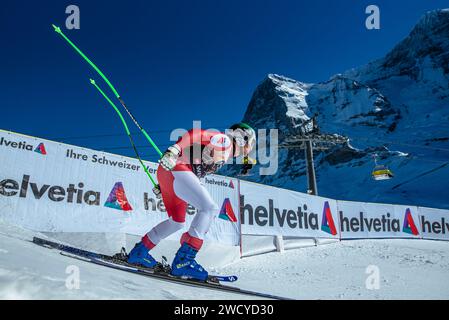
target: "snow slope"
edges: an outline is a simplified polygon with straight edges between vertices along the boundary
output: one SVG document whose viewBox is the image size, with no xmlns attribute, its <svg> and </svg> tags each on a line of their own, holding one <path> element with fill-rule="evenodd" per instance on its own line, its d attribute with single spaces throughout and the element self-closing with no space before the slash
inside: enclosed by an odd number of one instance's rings
<svg viewBox="0 0 449 320">
<path fill-rule="evenodd" d="M 188 299 L 221 299 L 225 300 L 232 299 L 250 299 L 251 297 L 242 295 L 225 293 L 175 284 L 157 280 L 145 278 L 141 276 L 115 270 L 80 261 L 60 255 L 58 251 L 40 247 L 30 242 L 33 236 L 45 237 L 44 235 L 0 223 L 0 299 L 158 299 L 165 300 Z M 80 271 L 80 289 L 67 290 L 66 281 L 68 275 L 65 270 L 70 266 L 78 266 Z"/>
<path fill-rule="evenodd" d="M 229 265 L 212 268 L 214 272 L 236 274 L 241 278 L 236 285 L 246 289 L 262 291 L 298 299 L 438 299 L 449 299 L 449 243 L 434 241 L 396 240 L 361 240 L 336 243 L 287 251 L 283 254 L 273 253 L 245 258 Z M 215 299 L 219 300 L 248 299 L 252 297 L 168 283 L 94 265 L 62 256 L 57 251 L 39 247 L 30 242 L 33 236 L 41 234 L 8 225 L 0 222 L 0 299 L 160 299 L 164 300 L 185 299 Z M 365 272 L 368 265 L 378 265 L 380 273 L 380 290 L 369 290 L 364 286 L 367 276 Z M 80 290 L 70 290 L 66 288 L 67 266 L 78 266 L 80 271 Z M 92 241 L 90 250 L 95 250 L 95 242 Z M 79 241 L 85 241 L 81 234 Z"/>
</svg>

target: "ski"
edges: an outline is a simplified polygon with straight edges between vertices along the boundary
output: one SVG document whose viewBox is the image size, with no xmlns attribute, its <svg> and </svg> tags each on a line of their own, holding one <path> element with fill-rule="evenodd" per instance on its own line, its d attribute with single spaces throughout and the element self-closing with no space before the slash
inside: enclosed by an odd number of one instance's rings
<svg viewBox="0 0 449 320">
<path fill-rule="evenodd" d="M 68 246 L 60 243 L 54 242 L 40 238 L 34 237 L 32 242 L 40 246 L 50 249 L 55 249 L 60 250 L 62 255 L 86 262 L 140 275 L 160 280 L 169 281 L 175 283 L 228 292 L 278 300 L 290 300 L 289 298 L 253 291 L 241 289 L 240 288 L 221 284 L 220 281 L 227 281 L 232 282 L 238 279 L 234 276 L 209 276 L 209 279 L 205 282 L 171 276 L 167 264 L 160 263 L 154 268 L 147 268 L 134 265 L 128 263 L 122 259 L 123 251 L 113 256 L 106 255 Z"/>
<path fill-rule="evenodd" d="M 126 262 L 121 259 L 117 259 L 112 256 L 107 256 L 107 259 L 103 258 L 97 258 L 95 253 L 89 257 L 73 253 L 70 253 L 66 251 L 62 251 L 60 254 L 64 256 L 70 257 L 76 259 L 88 262 L 93 262 L 99 264 L 106 264 L 119 265 L 121 266 L 139 270 L 142 272 L 153 274 L 156 273 L 163 274 L 172 277 L 174 277 L 169 275 L 169 266 L 168 268 L 162 264 L 159 263 L 159 265 L 152 269 L 130 264 Z M 223 282 L 234 282 L 238 280 L 238 276 L 236 276 L 209 275 L 208 282 L 216 283 Z M 60 248 L 57 249 L 61 250 Z"/>
<path fill-rule="evenodd" d="M 127 255 L 124 248 L 122 248 L 121 252 L 112 256 L 100 254 L 64 245 L 59 243 L 53 242 L 35 237 L 32 242 L 42 246 L 57 249 L 70 254 L 62 254 L 73 258 L 80 257 L 84 257 L 88 259 L 83 261 L 91 262 L 90 259 L 97 263 L 111 263 L 120 265 L 126 267 L 134 268 L 146 273 L 157 273 L 169 275 L 170 273 L 170 267 L 167 263 L 165 257 L 163 257 L 164 263 L 159 263 L 153 268 L 147 268 L 127 263 Z M 221 282 L 234 282 L 238 280 L 238 276 L 209 275 L 208 281 L 216 283 Z"/>
</svg>

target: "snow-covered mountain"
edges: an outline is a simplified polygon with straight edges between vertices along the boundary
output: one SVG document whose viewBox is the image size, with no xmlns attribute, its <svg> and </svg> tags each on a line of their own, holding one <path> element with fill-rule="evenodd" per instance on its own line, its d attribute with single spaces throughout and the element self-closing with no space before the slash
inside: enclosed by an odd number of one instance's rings
<svg viewBox="0 0 449 320">
<path fill-rule="evenodd" d="M 398 44 L 384 57 L 368 64 L 334 76 L 326 82 L 307 84 L 272 73 L 256 88 L 243 119 L 258 129 L 279 128 L 280 143 L 284 144 L 293 136 L 310 129 L 310 125 L 304 126 L 315 115 L 321 133 L 344 135 L 349 138 L 349 143 L 334 147 L 327 151 L 315 153 L 315 160 L 319 195 L 340 199 L 375 202 L 383 202 L 449 208 L 449 8 L 426 13 L 408 36 Z M 305 173 L 304 151 L 298 148 L 287 147 L 279 150 L 279 170 L 275 176 L 260 176 L 256 167 L 254 176 L 246 179 L 305 192 L 307 188 L 307 179 Z M 370 174 L 374 166 L 373 154 L 377 154 L 379 163 L 387 165 L 395 174 L 395 178 L 387 181 L 373 181 Z M 226 168 L 224 174 L 235 174 L 234 169 Z"/>
</svg>

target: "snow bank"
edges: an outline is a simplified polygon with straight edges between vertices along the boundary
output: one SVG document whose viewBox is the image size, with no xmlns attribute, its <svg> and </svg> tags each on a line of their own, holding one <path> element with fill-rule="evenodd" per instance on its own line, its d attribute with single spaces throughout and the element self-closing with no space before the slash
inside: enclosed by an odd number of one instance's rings
<svg viewBox="0 0 449 320">
<path fill-rule="evenodd" d="M 326 246 L 304 247 L 300 250 L 288 250 L 281 254 L 276 252 L 242 259 L 223 266 L 217 248 L 209 248 L 209 253 L 203 251 L 198 260 L 202 263 L 207 260 L 211 272 L 239 275 L 240 280 L 236 283 L 238 287 L 301 299 L 449 299 L 449 243 L 437 241 L 399 240 L 358 240 L 332 243 Z M 110 269 L 61 256 L 58 251 L 38 247 L 29 241 L 36 235 L 44 235 L 0 222 L 0 299 L 204 299 L 248 299 L 248 296 L 225 293 L 164 282 Z M 134 239 L 129 239 L 124 235 L 107 235 L 97 236 L 82 234 L 55 235 L 56 238 L 64 238 L 73 244 L 77 243 L 88 249 L 103 247 L 107 250 L 111 250 L 117 245 L 133 243 Z M 380 275 L 379 290 L 370 290 L 366 288 L 367 269 L 369 265 L 377 266 Z M 66 287 L 68 266 L 77 266 L 80 272 L 80 288 L 71 290 Z M 176 244 L 162 243 L 158 250 L 169 256 L 169 247 Z"/>
</svg>

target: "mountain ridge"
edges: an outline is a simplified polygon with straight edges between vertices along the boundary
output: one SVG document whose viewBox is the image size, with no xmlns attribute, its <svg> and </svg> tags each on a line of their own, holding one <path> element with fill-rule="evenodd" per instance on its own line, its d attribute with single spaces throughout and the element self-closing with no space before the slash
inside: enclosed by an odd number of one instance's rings
<svg viewBox="0 0 449 320">
<path fill-rule="evenodd" d="M 384 57 L 357 68 L 353 68 L 322 82 L 306 83 L 276 74 L 269 74 L 256 88 L 242 120 L 259 129 L 279 129 L 279 143 L 285 146 L 287 141 L 295 136 L 309 133 L 313 130 L 310 119 L 314 117 L 321 132 L 349 137 L 349 142 L 324 152 L 315 152 L 315 162 L 319 195 L 345 200 L 406 204 L 449 208 L 449 172 L 449 139 L 449 8 L 426 13 L 408 35 L 389 51 Z M 256 165 L 255 175 L 245 179 L 304 192 L 308 190 L 303 149 L 288 147 L 279 148 L 279 170 L 274 176 L 260 176 Z M 395 178 L 387 181 L 373 181 L 371 177 L 375 154 L 380 163 L 387 165 L 395 172 Z M 225 168 L 223 174 L 237 175 L 236 168 Z"/>
</svg>

